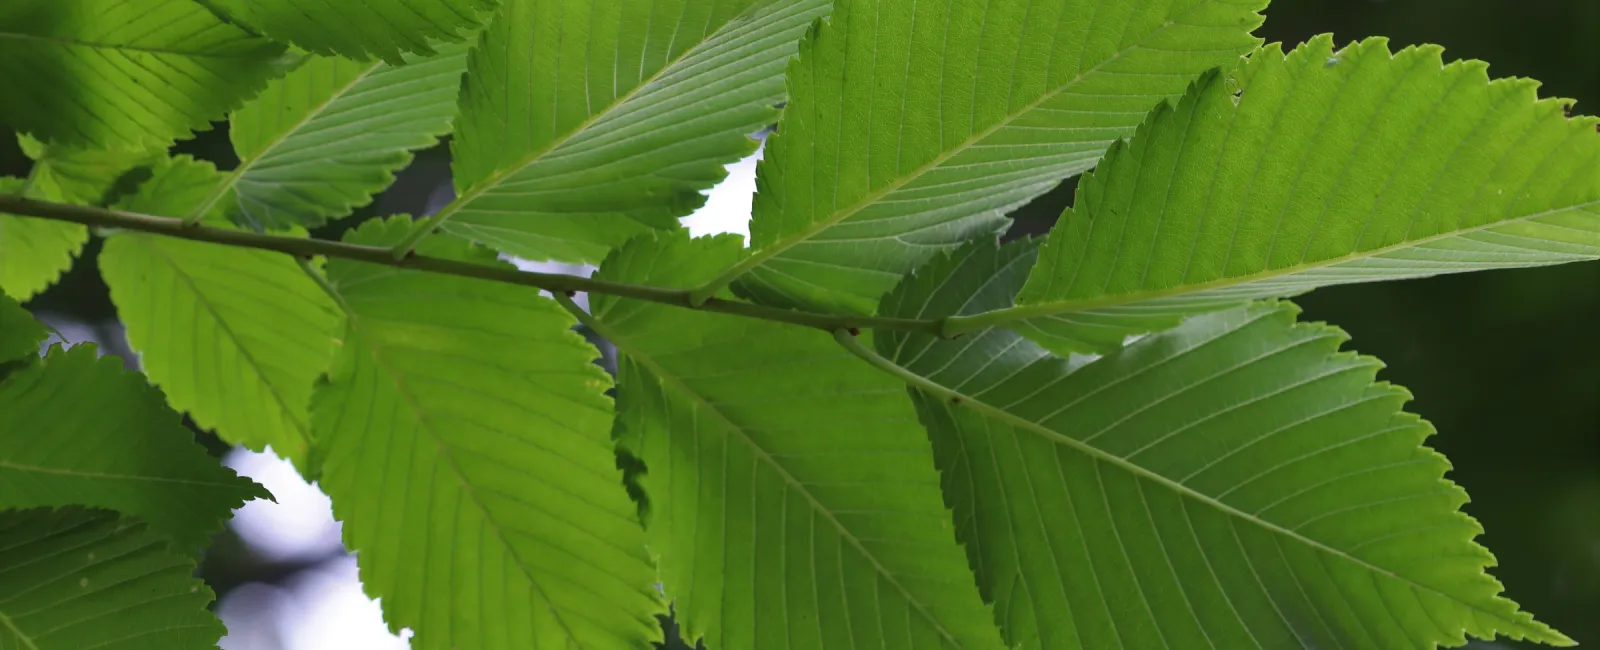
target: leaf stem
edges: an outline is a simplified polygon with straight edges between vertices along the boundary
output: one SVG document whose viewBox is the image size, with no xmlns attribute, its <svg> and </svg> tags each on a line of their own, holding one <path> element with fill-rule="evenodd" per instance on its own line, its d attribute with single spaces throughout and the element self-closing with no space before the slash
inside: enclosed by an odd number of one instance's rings
<svg viewBox="0 0 1600 650">
<path fill-rule="evenodd" d="M 834 339 L 844 348 L 874 367 L 895 377 L 910 386 L 952 402 L 960 401 L 961 397 L 959 393 L 915 373 L 885 358 L 861 344 L 857 336 L 844 329 L 833 330 Z"/>
<path fill-rule="evenodd" d="M 940 321 L 841 315 L 798 311 L 712 297 L 699 306 L 691 305 L 688 290 L 624 283 L 571 275 L 529 272 L 409 253 L 396 259 L 389 248 L 188 224 L 184 220 L 89 206 L 73 205 L 39 201 L 11 195 L 0 195 L 0 213 L 81 224 L 85 226 L 131 230 L 223 245 L 272 251 L 304 259 L 318 255 L 381 265 L 534 287 L 558 294 L 581 291 L 604 294 L 738 316 L 830 330 L 854 328 L 870 328 L 920 332 L 936 335 L 940 333 Z M 430 229 L 420 228 L 414 232 L 426 234 Z"/>
<path fill-rule="evenodd" d="M 329 298 L 333 300 L 347 318 L 353 318 L 355 313 L 345 300 L 342 294 L 312 262 L 304 257 L 295 259 L 299 266 Z"/>
<path fill-rule="evenodd" d="M 414 225 L 412 230 L 406 237 L 389 249 L 392 258 L 396 260 L 403 259 L 412 253 L 416 245 L 429 234 L 433 232 L 455 212 L 456 201 Z"/>
<path fill-rule="evenodd" d="M 1069 309 L 1063 309 L 1054 305 L 1029 305 L 1008 307 L 964 316 L 951 316 L 940 320 L 939 335 L 943 338 L 950 339 L 966 333 L 989 328 L 1013 321 L 1073 311 Z"/>
</svg>

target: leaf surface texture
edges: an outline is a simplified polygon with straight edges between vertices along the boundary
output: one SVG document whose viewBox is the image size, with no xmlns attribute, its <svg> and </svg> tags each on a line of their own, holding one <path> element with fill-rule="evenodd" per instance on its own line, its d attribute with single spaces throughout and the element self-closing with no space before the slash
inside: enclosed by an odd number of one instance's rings
<svg viewBox="0 0 1600 650">
<path fill-rule="evenodd" d="M 659 557 L 662 580 L 688 639 L 704 637 L 708 647 L 837 648 L 1000 648 L 999 638 L 952 537 L 948 512 L 941 501 L 928 443 L 898 382 L 851 357 L 824 332 L 594 295 L 595 329 L 618 346 L 623 358 L 619 398 L 624 441 L 649 468 L 640 481 L 648 494 L 650 546 Z M 682 231 L 632 241 L 602 265 L 601 278 L 687 288 L 705 281 L 742 253 L 736 236 L 689 240 Z"/>
<path fill-rule="evenodd" d="M 312 57 L 284 78 L 271 82 L 262 94 L 233 113 L 229 134 L 241 164 L 229 173 L 228 186 L 234 190 L 239 208 L 234 216 L 240 223 L 271 230 L 297 225 L 311 227 L 348 214 L 394 182 L 394 174 L 412 161 L 411 151 L 429 146 L 449 131 L 456 111 L 455 101 L 465 63 L 466 45 L 443 45 L 434 57 L 407 56 L 403 65 L 355 61 L 334 57 Z"/>
<path fill-rule="evenodd" d="M 640 648 L 660 634 L 654 617 L 660 608 L 643 532 L 616 466 L 610 438 L 612 415 L 608 375 L 592 363 L 599 353 L 571 330 L 572 317 L 530 288 L 332 259 L 327 272 L 348 311 L 348 326 L 329 381 L 318 389 L 312 413 L 324 488 L 332 498 L 347 544 L 359 553 L 362 580 L 369 594 L 381 599 L 390 628 L 412 627 L 416 648 Z M 393 246 L 411 229 L 410 219 L 373 220 L 347 235 L 348 243 Z M 453 238 L 431 237 L 418 249 L 425 254 L 496 265 L 493 253 Z"/>
<path fill-rule="evenodd" d="M 27 179 L 0 178 L 0 194 L 13 194 L 35 199 L 71 204 L 98 205 L 110 196 L 113 184 L 120 176 L 134 167 L 155 160 L 150 154 L 78 149 L 59 145 L 45 145 L 22 135 L 19 140 L 23 150 L 34 162 Z M 88 239 L 88 230 L 79 224 L 0 214 L 0 290 L 25 301 L 46 289 L 68 270 Z"/>
<path fill-rule="evenodd" d="M 1207 314 L 1098 358 L 1059 358 L 1007 329 L 982 330 L 953 341 L 897 333 L 878 340 L 878 352 L 918 379 L 913 394 L 930 433 L 962 540 L 1010 644 L 1054 648 L 1434 648 L 1498 634 L 1559 644 L 1572 643 L 1499 596 L 1501 585 L 1483 572 L 1495 559 L 1473 540 L 1482 528 L 1460 510 L 1466 492 L 1442 477 L 1450 464 L 1421 443 L 1435 431 L 1426 421 L 1400 410 L 1409 393 L 1373 379 L 1380 362 L 1338 350 L 1346 335 L 1328 325 L 1295 323 L 1295 306 L 1262 303 Z M 930 264 L 884 299 L 885 314 L 939 316 L 1004 308 L 1034 259 L 1033 244 L 978 242 L 949 258 Z"/>
<path fill-rule="evenodd" d="M 1059 351 L 1101 349 L 1127 335 L 1168 326 L 1184 314 L 1238 304 L 1252 298 L 1292 295 L 1325 285 L 1424 277 L 1444 273 L 1551 264 L 1600 258 L 1600 138 L 1594 117 L 1563 118 L 1562 100 L 1536 98 L 1536 82 L 1523 79 L 1489 80 L 1483 62 L 1443 63 L 1439 47 L 1408 48 L 1392 55 L 1384 39 L 1369 39 L 1336 51 L 1326 35 L 1285 54 L 1274 46 L 1255 53 L 1238 74 L 1236 89 L 1220 74 L 1207 75 L 1176 105 L 1156 109 L 1129 146 L 1116 146 L 1099 169 L 1082 182 L 1075 207 L 1058 223 L 1017 301 L 1032 313 L 1054 314 L 1023 325 L 1029 335 Z"/>
<path fill-rule="evenodd" d="M 149 522 L 153 530 L 173 540 L 178 551 L 199 549 L 244 500 L 270 496 L 264 489 L 221 465 L 194 441 L 194 436 L 165 405 L 160 394 L 137 375 L 123 369 L 117 357 L 99 358 L 93 345 L 79 345 L 68 349 L 54 348 L 43 361 L 15 371 L 0 381 L 0 509 L 67 506 L 78 504 L 113 509 Z M 85 404 L 82 395 L 94 395 L 94 403 Z"/>
<path fill-rule="evenodd" d="M 267 80 L 284 72 L 297 58 L 285 53 L 285 47 L 230 25 L 193 0 L 9 0 L 0 7 L 0 86 L 13 90 L 0 105 L 0 121 L 45 142 L 129 150 L 161 149 L 197 130 L 202 130 L 263 87 Z"/>
<path fill-rule="evenodd" d="M 789 105 L 760 165 L 751 232 L 754 270 L 743 277 L 742 291 L 766 302 L 869 313 L 900 276 L 934 254 L 1005 227 L 1004 213 L 1094 165 L 1112 141 L 1128 136 L 1156 103 L 1180 94 L 1194 75 L 1237 58 L 1258 42 L 1249 34 L 1260 22 L 1265 0 L 991 0 L 839 0 L 828 22 L 811 32 L 788 71 Z"/>
<path fill-rule="evenodd" d="M 452 214 L 445 229 L 523 258 L 598 263 L 611 248 L 649 229 L 668 229 L 706 201 L 701 193 L 727 176 L 723 166 L 747 155 L 758 145 L 748 136 L 774 123 L 784 94 L 782 70 L 804 28 L 828 9 L 828 0 L 509 0 L 472 52 L 461 96 L 461 113 L 453 146 L 455 182 L 460 199 L 444 209 Z"/>
<path fill-rule="evenodd" d="M 70 508 L 59 510 L 38 509 L 0 512 L 0 611 L 0 647 L 33 650 L 62 650 L 91 648 L 107 650 L 201 650 L 215 648 L 226 629 L 207 608 L 215 595 L 194 575 L 196 563 L 165 548 L 165 541 L 144 523 L 118 517 L 116 512 Z"/>
<path fill-rule="evenodd" d="M 200 0 L 230 18 L 244 23 L 274 39 L 291 43 L 308 51 L 360 60 L 379 58 L 397 64 L 403 61 L 402 53 L 434 54 L 441 42 L 452 43 L 465 39 L 497 5 L 496 0 L 365 0 L 358 2 L 335 0 Z"/>
<path fill-rule="evenodd" d="M 164 391 L 173 408 L 188 412 L 199 426 L 214 430 L 223 439 L 259 451 L 268 447 L 306 472 L 313 472 L 306 462 L 311 437 L 309 411 L 313 383 L 331 364 L 339 319 L 336 305 L 289 256 L 269 251 L 236 248 L 124 230 L 108 238 L 98 260 L 132 348 L 140 353 L 143 372 Z M 225 186 L 225 178 L 207 163 L 179 157 L 162 163 L 136 193 L 121 204 L 126 209 L 155 215 L 182 216 L 198 209 Z M 214 211 L 208 227 L 229 227 Z"/>
</svg>

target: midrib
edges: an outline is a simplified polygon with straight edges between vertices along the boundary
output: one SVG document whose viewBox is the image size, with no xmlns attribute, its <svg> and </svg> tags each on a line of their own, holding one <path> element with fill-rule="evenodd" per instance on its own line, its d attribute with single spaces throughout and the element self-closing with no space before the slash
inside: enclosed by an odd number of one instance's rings
<svg viewBox="0 0 1600 650">
<path fill-rule="evenodd" d="M 15 638 L 21 642 L 27 650 L 40 650 L 31 637 L 25 634 L 6 613 L 0 611 L 0 624 L 4 625 L 5 629 L 9 630 Z"/>
<path fill-rule="evenodd" d="M 753 5 L 744 11 L 732 16 L 715 30 L 708 31 L 700 40 L 686 50 L 678 57 L 666 62 L 647 77 L 628 90 L 540 149 L 534 151 L 520 161 L 503 170 L 492 173 L 442 209 L 431 218 L 428 225 L 437 228 L 450 220 L 456 213 L 482 195 L 498 187 L 502 182 L 541 161 L 546 156 L 609 117 L 616 108 L 626 104 L 693 55 L 722 33 L 724 29 L 752 13 L 757 5 Z"/>
<path fill-rule="evenodd" d="M 1236 286 L 1298 274 L 1303 272 L 1381 256 L 1385 254 L 1457 237 L 1465 236 L 1503 226 L 1577 210 L 1600 206 L 1600 199 L 1495 221 L 1465 229 L 1443 232 L 1423 238 L 1405 241 L 1382 247 L 1349 253 L 1338 257 L 1245 275 L 1223 278 L 1203 283 L 1181 285 L 1160 290 L 1130 293 L 1085 300 L 1059 300 L 1026 304 L 987 313 L 1014 315 L 1014 319 L 1029 318 L 1118 306 Z M 968 318 L 983 316 L 979 314 Z"/>
<path fill-rule="evenodd" d="M 257 155 L 241 161 L 237 167 L 226 175 L 217 188 L 193 211 L 185 217 L 186 221 L 194 222 L 203 218 L 228 191 L 232 189 L 238 180 L 257 163 L 269 155 L 278 147 L 300 130 L 320 116 L 328 107 L 341 98 L 384 63 L 376 62 L 360 72 L 347 83 L 332 93 L 321 103 L 307 110 L 303 118 L 282 131 L 258 151 Z"/>
<path fill-rule="evenodd" d="M 1210 1 L 1198 3 L 1182 14 L 1170 17 L 1162 26 L 1146 34 L 1135 43 L 1127 46 L 1066 82 L 1013 112 L 982 131 L 970 136 L 951 149 L 942 152 L 934 158 L 881 188 L 869 193 L 850 205 L 794 235 L 759 249 L 715 281 L 724 284 L 763 264 L 772 258 L 836 225 L 944 164 L 957 155 L 980 143 L 1021 117 L 1039 108 L 1062 93 L 1077 86 L 1090 76 L 1099 73 L 1103 67 L 1118 60 L 1175 23 L 1177 19 L 1186 16 L 1204 6 L 1209 5 Z"/>
<path fill-rule="evenodd" d="M 783 479 L 786 484 L 804 497 L 815 512 L 820 514 L 870 563 L 880 576 L 890 583 L 913 608 L 947 641 L 959 649 L 962 645 L 896 578 L 834 515 L 832 511 L 822 504 L 789 472 L 747 434 L 743 427 L 736 424 L 708 400 L 692 389 L 673 373 L 668 372 L 649 356 L 635 351 L 624 337 L 620 337 L 596 315 L 575 312 L 574 315 L 604 338 L 674 389 L 714 416 L 726 429 L 732 432 Z"/>
<path fill-rule="evenodd" d="M 364 344 L 369 358 L 391 382 L 414 416 L 420 430 L 425 431 L 463 485 L 463 500 L 472 504 L 503 549 L 512 559 L 519 573 L 537 593 L 569 641 L 577 648 L 585 648 L 584 644 L 569 625 L 563 612 L 557 607 L 556 602 L 546 591 L 543 585 L 528 569 L 529 563 L 524 560 L 496 519 L 479 497 L 467 475 L 456 461 L 450 447 L 427 416 L 427 411 L 408 387 L 403 375 L 388 364 L 381 353 L 382 343 L 357 334 L 354 342 Z M 349 329 L 359 332 L 358 320 L 354 312 L 346 310 Z M 388 472 L 386 467 L 383 478 L 387 481 Z"/>
<path fill-rule="evenodd" d="M 53 468 L 22 464 L 0 459 L 0 469 L 14 470 L 20 472 L 74 477 L 74 478 L 145 482 L 221 488 L 232 488 L 237 486 L 231 484 L 209 481 L 153 476 L 146 476 L 84 471 L 61 468 Z"/>
<path fill-rule="evenodd" d="M 883 362 L 898 368 L 900 372 L 891 374 L 910 381 L 914 387 L 961 399 L 961 403 L 988 417 L 1039 436 L 1052 443 L 1068 447 L 1095 460 L 1104 462 L 1136 476 L 1156 483 L 1180 495 L 1205 504 L 1227 515 L 1241 519 L 1325 553 L 1342 558 L 1370 571 L 1387 576 L 1413 588 L 1433 594 L 1495 620 L 1509 624 L 1514 629 L 1522 629 L 1520 624 L 1426 585 L 1421 584 L 1338 549 L 1240 510 L 1185 485 L 1118 456 L 987 403 L 980 398 L 947 387 L 880 356 Z M 1253 318 L 1250 323 L 1270 316 L 1270 312 Z M 1190 349 L 1197 349 L 1211 341 L 1206 341 Z"/>
<path fill-rule="evenodd" d="M 82 41 L 66 38 L 11 32 L 0 32 L 0 40 L 11 40 L 41 42 L 64 47 L 81 47 L 93 49 L 135 52 L 157 55 L 175 56 L 194 59 L 243 60 L 253 60 L 261 58 L 258 53 L 244 53 L 234 56 L 225 56 L 204 52 L 195 52 L 117 44 L 108 44 Z M 267 41 L 262 40 L 262 44 L 266 45 Z M 241 33 L 241 36 L 249 37 Z"/>
<path fill-rule="evenodd" d="M 218 327 L 234 345 L 240 355 L 266 388 L 287 422 L 293 427 L 305 449 L 309 450 L 312 442 L 307 423 L 302 421 L 281 394 L 277 386 L 270 381 L 264 367 L 246 347 L 242 338 L 238 335 L 212 302 L 199 288 L 194 279 L 166 250 L 162 249 L 153 236 L 129 233 L 122 235 L 143 246 L 169 266 L 174 274 L 193 294 L 197 303 L 209 314 Z"/>
</svg>

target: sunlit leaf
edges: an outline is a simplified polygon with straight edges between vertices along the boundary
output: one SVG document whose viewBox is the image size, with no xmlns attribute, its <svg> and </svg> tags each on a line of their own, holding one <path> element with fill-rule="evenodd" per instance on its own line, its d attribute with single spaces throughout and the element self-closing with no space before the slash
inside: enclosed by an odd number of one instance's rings
<svg viewBox="0 0 1600 650">
<path fill-rule="evenodd" d="M 1328 325 L 1296 323 L 1292 304 L 1264 303 L 1205 315 L 1097 359 L 1056 357 L 1009 330 L 988 329 L 951 341 L 911 333 L 879 338 L 877 350 L 915 378 L 913 394 L 929 429 L 961 538 L 1010 644 L 1047 648 L 1431 648 L 1500 635 L 1565 645 L 1572 643 L 1498 595 L 1502 586 L 1483 572 L 1495 559 L 1473 540 L 1482 528 L 1459 509 L 1467 493 L 1443 477 L 1449 462 L 1420 443 L 1435 432 L 1427 422 L 1400 410 L 1409 393 L 1373 379 L 1381 363 L 1339 350 L 1347 336 Z M 884 299 L 884 314 L 946 316 L 1006 307 L 1035 257 L 1032 243 L 978 243 L 924 268 Z"/>
<path fill-rule="evenodd" d="M 749 136 L 775 122 L 783 93 L 783 68 L 804 28 L 829 8 L 825 0 L 506 0 L 504 9 L 474 47 L 461 97 L 461 114 L 454 143 L 454 181 L 461 198 L 446 208 L 447 230 L 522 257 L 592 263 L 636 233 L 676 227 L 678 219 L 704 203 L 703 191 L 727 176 L 723 166 L 749 154 L 757 145 Z"/>
<path fill-rule="evenodd" d="M 551 648 L 636 649 L 660 635 L 654 616 L 660 609 L 644 535 L 615 465 L 610 439 L 609 377 L 592 363 L 598 352 L 571 330 L 572 317 L 530 288 L 332 259 L 327 270 L 349 312 L 348 325 L 329 381 L 318 389 L 312 413 L 324 488 L 331 497 L 348 545 L 358 552 L 363 584 L 382 603 L 390 629 L 413 628 L 413 648 Z M 349 243 L 391 246 L 409 231 L 409 219 L 371 220 L 345 237 Z M 452 238 L 431 237 L 419 249 L 427 255 L 498 265 L 490 251 Z"/>
<path fill-rule="evenodd" d="M 742 291 L 766 302 L 869 313 L 900 276 L 937 252 L 951 250 L 969 237 L 989 235 L 1005 226 L 1004 213 L 1092 166 L 1114 140 L 1129 136 L 1153 105 L 1181 94 L 1190 79 L 1209 68 L 1235 60 L 1258 42 L 1249 34 L 1260 22 L 1265 0 L 1079 0 L 839 0 L 831 17 L 807 38 L 788 72 L 789 105 L 761 163 L 750 234 L 755 256 L 743 263 Z"/>
<path fill-rule="evenodd" d="M 260 451 L 268 447 L 309 473 L 306 459 L 310 438 L 309 405 L 314 381 L 331 364 L 339 318 L 335 304 L 291 257 L 267 251 L 239 249 L 125 230 L 108 238 L 98 261 L 132 348 L 139 352 L 143 371 L 164 391 L 173 408 L 188 412 L 199 426 L 214 430 L 220 438 Z M 128 210 L 179 217 L 202 206 L 224 186 L 225 178 L 207 163 L 177 157 L 158 166 L 153 177 L 121 205 Z M 220 206 L 214 206 L 210 227 L 229 227 L 220 219 Z"/>
<path fill-rule="evenodd" d="M 241 223 L 265 229 L 319 225 L 329 219 L 345 216 L 391 184 L 395 173 L 412 161 L 411 151 L 430 146 L 449 130 L 456 111 L 455 102 L 465 64 L 466 45 L 447 45 L 434 57 L 406 56 L 404 65 L 356 62 L 334 57 L 312 57 L 284 78 L 271 82 L 263 93 L 232 114 L 229 134 L 241 163 L 227 175 L 226 187 L 234 190 L 239 208 L 232 215 Z M 212 196 L 213 203 L 224 198 L 221 190 Z"/>
<path fill-rule="evenodd" d="M 114 184 L 130 169 L 153 162 L 159 157 L 150 153 L 81 149 L 60 145 L 46 145 L 26 136 L 18 138 L 25 153 L 35 161 L 27 179 L 0 178 L 0 194 L 17 194 L 36 199 L 70 204 L 97 205 L 111 197 Z M 69 269 L 89 238 L 88 230 L 79 224 L 0 214 L 0 290 L 21 300 L 26 300 L 47 288 Z"/>
<path fill-rule="evenodd" d="M 599 296 L 593 298 L 597 328 L 622 354 L 621 404 L 625 441 L 648 468 L 639 480 L 649 497 L 649 546 L 659 557 L 663 584 L 688 639 L 704 637 L 709 648 L 753 648 L 784 638 L 790 648 L 1002 648 L 953 537 L 948 512 L 940 497 L 929 444 L 898 382 L 849 356 L 825 332 Z M 600 278 L 688 288 L 704 281 L 741 255 L 740 239 L 730 236 L 690 240 L 681 232 L 632 241 L 604 263 Z"/>
<path fill-rule="evenodd" d="M 1392 55 L 1384 39 L 1372 39 L 1335 51 L 1331 37 L 1321 37 L 1286 54 L 1274 46 L 1254 54 L 1234 85 L 1220 72 L 1206 76 L 1176 105 L 1155 110 L 1129 146 L 1115 146 L 1100 169 L 1081 183 L 1075 207 L 1061 218 L 1018 300 L 1028 314 L 1043 314 L 1023 326 L 1031 337 L 1059 351 L 1109 348 L 1125 335 L 1168 327 L 1186 314 L 1234 305 L 1253 298 L 1291 295 L 1327 285 L 1424 277 L 1443 273 L 1552 264 L 1600 258 L 1600 118 L 1563 116 L 1562 100 L 1536 98 L 1537 83 L 1526 79 L 1489 80 L 1483 62 L 1442 63 L 1439 47 L 1408 48 Z"/>
</svg>

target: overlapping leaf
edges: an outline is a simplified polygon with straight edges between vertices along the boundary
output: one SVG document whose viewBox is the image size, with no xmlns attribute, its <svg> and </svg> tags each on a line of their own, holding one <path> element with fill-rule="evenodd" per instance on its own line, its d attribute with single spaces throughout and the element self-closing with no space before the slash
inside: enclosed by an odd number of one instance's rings
<svg viewBox="0 0 1600 650">
<path fill-rule="evenodd" d="M 359 60 L 383 59 L 395 64 L 403 63 L 402 53 L 430 55 L 445 49 L 439 42 L 454 43 L 463 40 L 496 8 L 497 0 L 366 0 L 362 2 L 344 2 L 337 0 L 198 0 L 233 20 L 241 22 L 271 37 L 319 54 L 336 55 Z"/>
<path fill-rule="evenodd" d="M 572 317 L 530 288 L 333 260 L 327 270 L 349 312 L 348 327 L 329 382 L 319 389 L 312 412 L 324 488 L 332 498 L 348 545 L 359 552 L 363 584 L 382 604 L 391 628 L 412 627 L 418 649 L 487 647 L 629 649 L 642 647 L 659 633 L 653 616 L 659 609 L 643 533 L 616 467 L 610 440 L 609 376 L 591 363 L 598 352 L 570 329 Z M 426 254 L 496 265 L 493 253 L 459 240 L 432 237 L 419 248 Z M 362 245 L 393 245 L 410 230 L 409 219 L 369 222 L 345 239 Z"/>
<path fill-rule="evenodd" d="M 116 357 L 100 359 L 92 345 L 79 345 L 69 349 L 54 348 L 42 362 L 12 372 L 0 385 L 0 509 L 84 505 L 113 509 L 149 522 L 154 530 L 174 540 L 176 548 L 187 551 L 198 549 L 229 515 L 230 511 L 249 499 L 269 496 L 264 489 L 221 465 L 193 440 L 193 434 L 181 425 L 179 416 L 165 407 L 161 395 L 136 374 L 124 370 Z"/>
<path fill-rule="evenodd" d="M 1180 315 L 1263 297 L 1289 295 L 1330 284 L 1411 278 L 1451 272 L 1549 264 L 1600 258 L 1600 118 L 1564 118 L 1561 100 L 1535 98 L 1536 82 L 1521 79 L 1489 80 L 1482 62 L 1443 63 L 1437 47 L 1409 48 L 1392 56 L 1384 39 L 1371 39 L 1335 52 L 1331 37 L 1320 37 L 1286 55 L 1274 46 L 1253 55 L 1238 77 L 1239 96 L 1220 73 L 1204 77 L 1177 105 L 1156 109 L 1129 146 L 1114 147 L 1104 165 L 1080 185 L 1077 204 L 1058 224 L 1018 300 L 1029 314 L 1059 314 L 1029 321 L 1029 335 L 1057 350 L 1086 349 L 1175 323 Z"/>
<path fill-rule="evenodd" d="M 465 63 L 466 45 L 446 45 L 432 58 L 405 56 L 405 64 L 363 63 L 332 57 L 314 57 L 280 80 L 272 81 L 261 95 L 232 114 L 229 134 L 241 163 L 229 174 L 224 187 L 234 189 L 239 210 L 231 215 L 243 224 L 266 229 L 319 225 L 330 218 L 342 217 L 392 183 L 395 173 L 411 161 L 411 150 L 427 147 L 448 131 L 456 110 L 455 101 Z M 220 189 L 211 202 L 223 199 Z"/>
<path fill-rule="evenodd" d="M 910 333 L 880 338 L 877 351 L 912 377 L 918 409 L 933 436 L 947 499 L 955 506 L 958 531 L 1010 644 L 1046 648 L 1430 648 L 1498 634 L 1564 645 L 1571 641 L 1518 611 L 1484 570 L 1494 558 L 1472 540 L 1482 529 L 1459 509 L 1467 494 L 1442 476 L 1450 464 L 1420 443 L 1434 432 L 1430 424 L 1400 410 L 1407 392 L 1373 380 L 1378 361 L 1337 351 L 1346 336 L 1329 326 L 1295 323 L 1293 305 L 1265 303 L 1205 315 L 1092 361 L 1060 359 L 1008 330 L 987 329 L 950 342 Z M 980 241 L 949 258 L 930 264 L 884 299 L 884 314 L 938 317 L 1007 307 L 1035 255 L 1030 242 L 997 247 Z"/>
<path fill-rule="evenodd" d="M 339 318 L 335 304 L 290 257 L 273 252 L 232 248 L 129 231 L 109 237 L 98 260 L 132 348 L 140 353 L 143 371 L 164 390 L 173 408 L 189 412 L 198 425 L 215 430 L 221 438 L 259 451 L 267 447 L 309 473 L 306 456 L 310 439 L 309 406 L 313 382 L 331 363 Z M 207 163 L 181 158 L 165 161 L 122 207 L 151 214 L 181 216 L 200 208 L 223 187 L 224 177 Z M 206 225 L 228 227 L 215 213 Z"/>
<path fill-rule="evenodd" d="M 711 648 L 1000 648 L 1000 641 L 952 536 L 927 441 L 898 382 L 851 358 L 823 332 L 595 295 L 596 330 L 617 345 L 623 357 L 620 395 L 625 441 L 649 468 L 641 480 L 648 493 L 650 548 L 658 554 L 663 583 L 687 638 L 703 637 Z M 738 237 L 726 236 L 691 241 L 681 232 L 629 242 L 602 265 L 602 278 L 685 288 L 704 281 L 743 252 Z"/>
<path fill-rule="evenodd" d="M 80 204 L 99 204 L 108 197 L 115 181 L 131 168 L 154 160 L 150 154 L 75 149 L 59 145 L 47 146 L 23 135 L 20 139 L 23 150 L 35 161 L 27 179 L 0 178 L 0 194 L 13 194 L 57 202 Z M 0 214 L 0 291 L 26 301 L 52 284 L 67 270 L 88 239 L 88 230 L 81 225 Z"/>
<path fill-rule="evenodd" d="M 791 102 L 760 166 L 751 232 L 755 256 L 741 264 L 743 291 L 767 302 L 869 312 L 899 276 L 933 254 L 1004 226 L 1003 213 L 1091 166 L 1114 140 L 1130 135 L 1148 110 L 1163 99 L 1179 95 L 1193 76 L 1248 51 L 1266 0 L 1174 0 L 1154 3 L 1131 0 L 839 0 L 831 18 L 807 39 L 787 75 Z"/>
<path fill-rule="evenodd" d="M 214 648 L 225 631 L 222 623 L 206 608 L 215 595 L 194 576 L 194 561 L 167 550 L 164 539 L 140 522 L 119 518 L 115 512 L 71 508 L 59 510 L 35 509 L 0 513 L 0 600 L 0 647 L 33 650 L 74 650 L 88 648 L 108 650 L 192 650 Z"/>
<path fill-rule="evenodd" d="M 633 235 L 654 228 L 668 228 L 705 201 L 701 191 L 726 177 L 723 165 L 749 154 L 757 144 L 747 136 L 775 122 L 783 92 L 782 70 L 804 28 L 827 10 L 828 0 L 509 0 L 470 56 L 454 146 L 455 183 L 461 198 L 446 208 L 447 230 L 522 257 L 593 263 Z"/>
<path fill-rule="evenodd" d="M 26 300 L 47 288 L 70 266 L 88 238 L 87 229 L 76 224 L 32 219 L 0 213 L 0 290 L 19 299 Z M 0 194 L 23 195 L 31 194 L 27 180 L 13 177 L 0 177 Z"/>
<path fill-rule="evenodd" d="M 18 135 L 20 149 L 34 162 L 28 181 L 31 196 L 45 200 L 86 205 L 103 205 L 116 199 L 119 181 L 135 168 L 155 164 L 161 157 L 158 153 L 117 150 L 75 148 L 61 145 L 48 145 L 26 135 Z"/>
<path fill-rule="evenodd" d="M 0 6 L 0 86 L 8 89 L 6 101 L 0 104 L 0 121 L 49 143 L 133 150 L 159 149 L 222 117 L 297 60 L 282 46 L 226 23 L 192 0 L 9 0 Z"/>
</svg>

